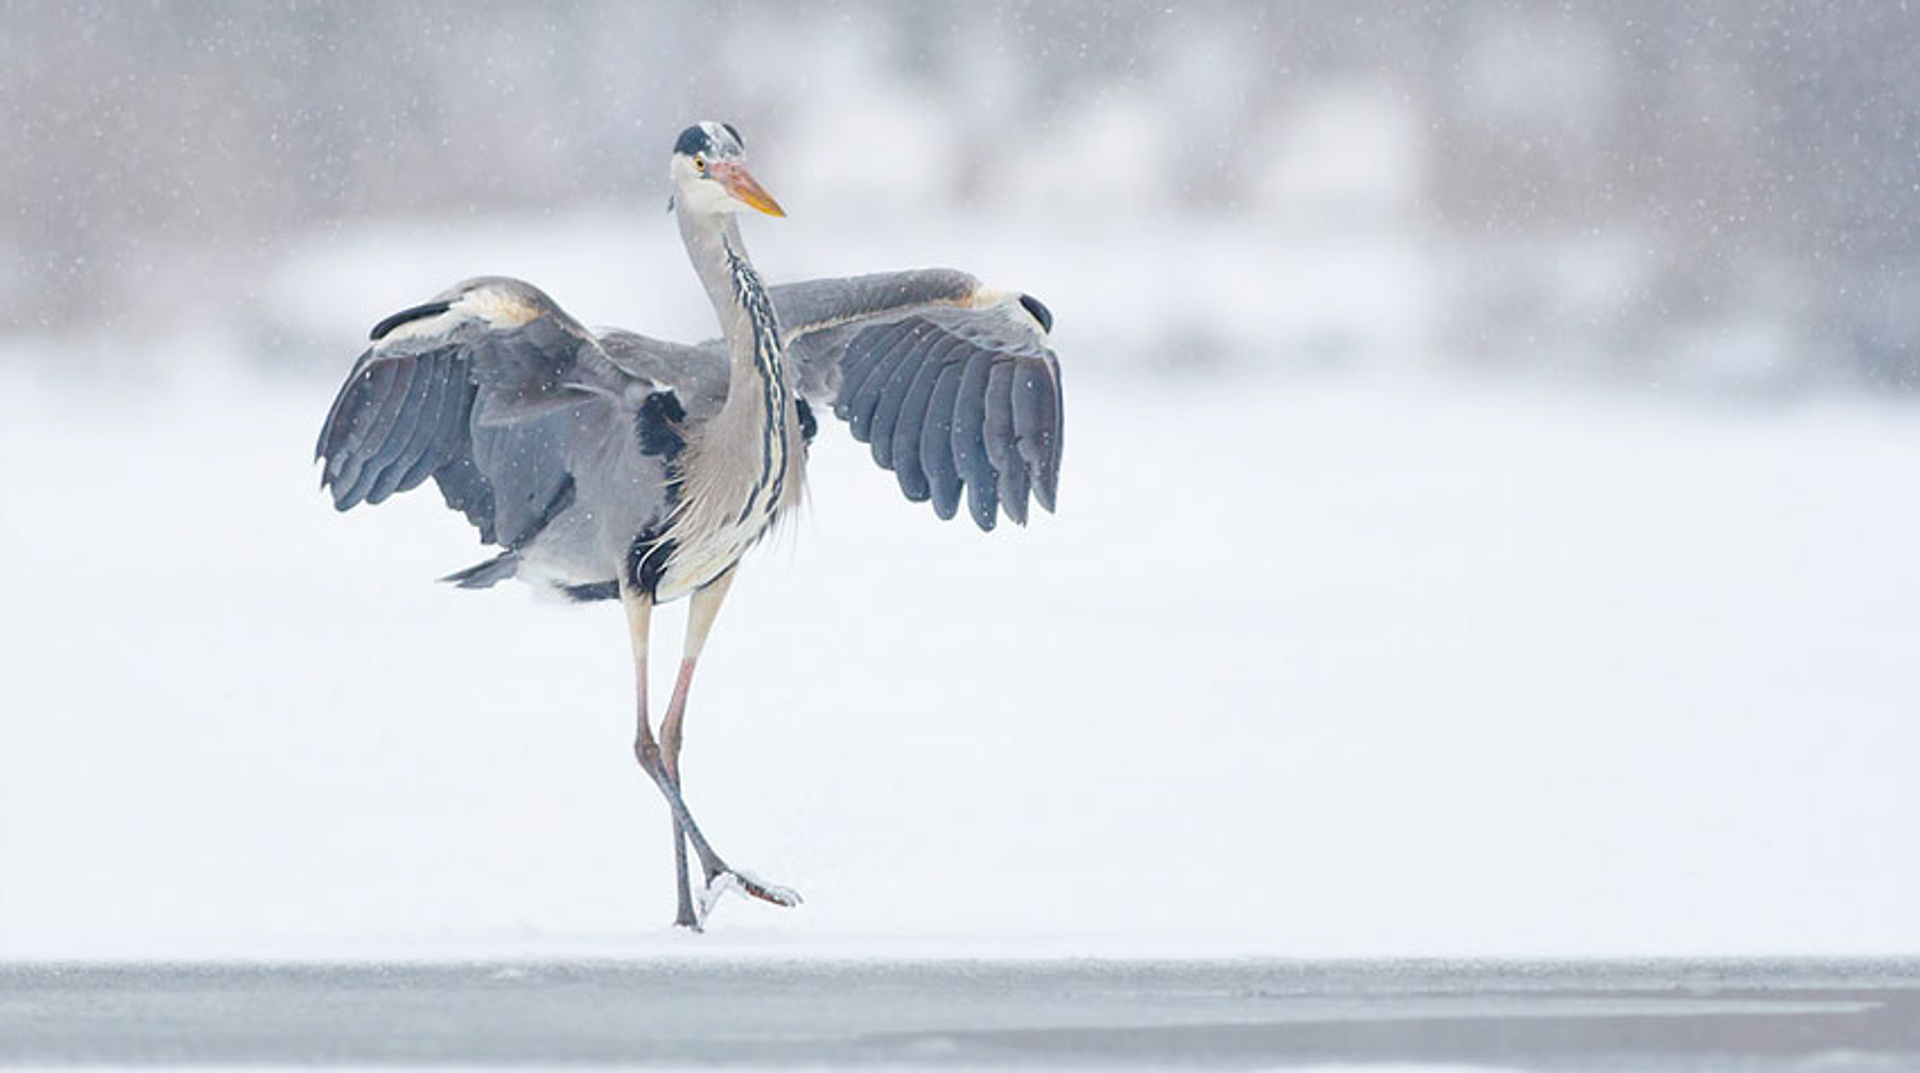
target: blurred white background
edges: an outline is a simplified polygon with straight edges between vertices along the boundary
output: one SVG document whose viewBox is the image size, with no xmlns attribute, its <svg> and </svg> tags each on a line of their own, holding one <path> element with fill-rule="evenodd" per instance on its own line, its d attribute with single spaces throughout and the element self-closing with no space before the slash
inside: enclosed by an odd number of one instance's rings
<svg viewBox="0 0 1920 1073">
<path fill-rule="evenodd" d="M 431 584 L 485 554 L 430 491 L 341 518 L 316 490 L 310 441 L 369 324 L 470 274 L 527 277 L 584 320 L 692 340 L 714 330 L 665 212 L 667 148 L 692 119 L 732 121 L 790 220 L 749 222 L 746 237 L 769 280 L 948 264 L 1047 301 L 1066 373 L 1069 432 L 1059 515 L 984 536 L 908 503 L 837 426 L 822 429 L 806 517 L 750 563 L 710 646 L 689 722 L 688 795 L 723 853 L 810 896 L 797 912 L 727 904 L 707 950 L 1355 954 L 1910 953 L 1920 949 L 1920 554 L 1920 80 L 1920 17 L 1899 4 L 1616 3 L 1597 13 L 1529 3 L 635 5 L 10 3 L 0 50 L 0 481 L 0 957 L 636 950 L 672 940 L 667 817 L 631 762 L 626 642 L 616 612 Z"/>
</svg>

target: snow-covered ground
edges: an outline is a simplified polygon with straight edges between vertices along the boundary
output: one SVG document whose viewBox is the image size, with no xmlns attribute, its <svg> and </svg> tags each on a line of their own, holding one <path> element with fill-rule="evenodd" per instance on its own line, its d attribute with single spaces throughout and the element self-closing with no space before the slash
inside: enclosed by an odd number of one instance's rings
<svg viewBox="0 0 1920 1073">
<path fill-rule="evenodd" d="M 517 587 L 468 594 L 431 582 L 484 554 L 431 490 L 339 517 L 316 489 L 309 448 L 334 383 L 307 376 L 208 372 L 202 354 L 156 346 L 149 361 L 203 371 L 115 380 L 96 393 L 9 372 L 1 405 L 0 956 L 636 954 L 660 949 L 807 954 L 1578 955 L 1920 951 L 1920 554 L 1920 424 L 1909 407 L 1832 400 L 1758 412 L 1536 391 L 1250 374 L 1210 380 L 1083 372 L 1066 339 L 1069 430 L 1060 514 L 984 535 L 909 503 L 833 424 L 817 447 L 805 517 L 749 562 L 710 645 L 692 705 L 687 762 L 689 799 L 722 853 L 808 896 L 793 912 L 730 900 L 703 941 L 672 935 L 667 815 L 630 759 L 630 673 L 618 608 L 552 605 Z"/>
</svg>

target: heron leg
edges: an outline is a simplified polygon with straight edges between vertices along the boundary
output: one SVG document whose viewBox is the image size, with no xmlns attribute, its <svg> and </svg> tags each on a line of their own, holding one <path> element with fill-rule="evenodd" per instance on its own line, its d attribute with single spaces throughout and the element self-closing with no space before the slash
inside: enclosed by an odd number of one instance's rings
<svg viewBox="0 0 1920 1073">
<path fill-rule="evenodd" d="M 676 787 L 685 787 L 679 763 L 687 699 L 694 670 L 714 620 L 732 582 L 734 571 L 730 570 L 695 592 L 690 599 L 690 610 L 683 643 L 683 652 L 675 687 L 659 732 L 662 757 L 667 774 Z M 674 834 L 678 925 L 699 929 L 699 917 L 694 908 L 689 874 L 687 835 L 677 816 L 674 820 Z"/>
<path fill-rule="evenodd" d="M 711 847 L 686 807 L 674 773 L 670 772 L 660 743 L 655 740 L 646 712 L 648 639 L 652 602 L 649 596 L 622 588 L 622 599 L 628 617 L 636 667 L 637 721 L 634 753 L 643 771 L 654 781 L 666 799 L 677 828 L 676 840 L 683 837 L 699 859 L 708 884 L 709 901 L 730 882 L 749 895 L 784 907 L 800 903 L 797 893 L 762 881 L 728 866 Z M 684 690 L 691 671 L 684 671 L 676 695 L 677 707 L 683 710 L 674 722 L 676 768 L 680 722 L 684 719 Z M 691 909 L 691 893 L 688 889 L 686 908 Z M 706 627 L 710 627 L 712 612 L 708 611 Z M 676 858 L 682 857 L 677 846 Z M 717 611 L 718 599 L 712 601 Z M 700 631 L 704 641 L 705 626 Z M 698 928 L 697 917 L 692 926 Z"/>
<path fill-rule="evenodd" d="M 649 644 L 652 601 L 646 594 L 629 592 L 622 586 L 622 602 L 627 615 L 635 665 L 636 716 L 635 755 L 643 769 L 658 782 L 655 769 L 661 762 L 661 750 L 653 735 L 648 712 Z M 685 890 L 685 847 L 678 816 L 674 820 L 676 852 L 682 890 L 676 925 L 700 930 L 699 920 L 692 915 L 690 898 Z"/>
<path fill-rule="evenodd" d="M 676 885 L 676 926 L 685 927 L 696 932 L 703 930 L 700 913 L 694 908 L 689 873 L 687 835 L 676 816 L 673 820 Z"/>
</svg>

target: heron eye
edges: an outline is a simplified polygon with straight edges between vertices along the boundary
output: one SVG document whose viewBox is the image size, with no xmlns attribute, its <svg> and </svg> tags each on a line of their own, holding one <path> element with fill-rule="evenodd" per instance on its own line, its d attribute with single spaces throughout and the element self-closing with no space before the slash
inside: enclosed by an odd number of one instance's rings
<svg viewBox="0 0 1920 1073">
<path fill-rule="evenodd" d="M 697 156 L 693 159 L 697 171 L 703 173 L 706 171 L 707 165 L 703 157 Z"/>
</svg>

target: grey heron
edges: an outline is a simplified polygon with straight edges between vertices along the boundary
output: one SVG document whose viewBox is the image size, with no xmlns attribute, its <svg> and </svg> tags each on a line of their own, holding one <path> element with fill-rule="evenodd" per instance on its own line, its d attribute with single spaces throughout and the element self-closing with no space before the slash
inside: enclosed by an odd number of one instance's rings
<svg viewBox="0 0 1920 1073">
<path fill-rule="evenodd" d="M 637 701 L 634 757 L 666 799 L 674 828 L 678 925 L 699 930 L 715 899 L 731 886 L 776 905 L 797 905 L 798 894 L 729 865 L 710 845 L 682 796 L 680 758 L 688 692 L 701 651 L 742 557 L 797 502 L 818 405 L 828 405 L 913 501 L 929 501 L 943 520 L 965 506 L 981 530 L 992 530 L 1000 513 L 1024 525 L 1030 499 L 1053 511 L 1062 451 L 1063 414 L 1059 364 L 1049 344 L 1051 312 L 1031 295 L 995 290 L 959 270 L 920 270 L 765 286 L 747 255 L 736 215 L 747 208 L 780 217 L 785 213 L 746 169 L 741 137 L 730 125 L 705 121 L 682 132 L 671 153 L 672 206 L 686 250 L 717 315 L 721 338 L 689 346 L 613 329 L 589 331 L 532 284 L 506 277 L 473 278 L 378 322 L 330 409 L 316 447 L 324 486 L 341 511 L 433 482 L 499 554 L 442 580 L 477 589 L 515 576 L 577 601 L 620 600 L 629 626 Z M 656 737 L 648 715 L 647 661 L 652 607 L 684 597 L 691 600 L 677 678 Z M 697 909 L 689 875 L 689 846 L 705 877 Z"/>
</svg>

